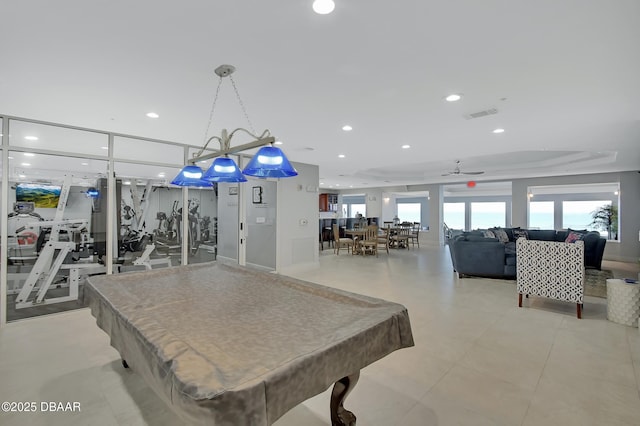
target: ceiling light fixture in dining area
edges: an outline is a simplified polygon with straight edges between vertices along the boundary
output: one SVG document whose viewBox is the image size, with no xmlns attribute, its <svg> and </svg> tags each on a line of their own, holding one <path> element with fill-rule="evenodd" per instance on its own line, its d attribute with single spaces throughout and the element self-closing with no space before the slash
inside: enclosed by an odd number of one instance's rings
<svg viewBox="0 0 640 426">
<path fill-rule="evenodd" d="M 280 148 L 273 146 L 276 141 L 267 129 L 258 136 L 254 130 L 232 76 L 235 67 L 228 65 L 221 65 L 214 71 L 219 78 L 218 84 L 212 105 L 208 123 L 205 133 L 205 142 L 203 146 L 173 180 L 171 184 L 180 186 L 195 187 L 210 187 L 215 182 L 247 182 L 245 175 L 262 178 L 280 178 L 297 176 L 297 172 Z M 230 132 L 223 128 L 220 136 L 207 137 L 212 122 L 220 88 L 225 77 L 229 77 L 239 103 L 251 130 L 238 128 Z M 229 158 L 229 154 L 234 154 L 261 147 L 242 172 L 233 159 Z M 238 133 L 243 133 L 252 137 L 254 141 L 233 147 L 231 145 L 231 139 Z M 214 158 L 212 165 L 205 173 L 195 164 L 198 162 Z M 217 141 L 220 145 L 220 150 L 207 154 L 203 154 L 212 140 Z"/>
</svg>

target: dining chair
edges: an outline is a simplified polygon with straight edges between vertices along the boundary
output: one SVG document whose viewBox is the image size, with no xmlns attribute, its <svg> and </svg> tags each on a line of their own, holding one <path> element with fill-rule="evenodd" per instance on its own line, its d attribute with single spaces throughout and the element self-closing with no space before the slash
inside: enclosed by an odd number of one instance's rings
<svg viewBox="0 0 640 426">
<path fill-rule="evenodd" d="M 352 251 L 354 242 L 351 238 L 342 237 L 341 239 L 339 232 L 339 228 L 337 224 L 332 225 L 333 229 L 334 251 L 338 256 L 339 254 L 340 248 L 346 247 L 349 253 L 350 248 Z"/>
<path fill-rule="evenodd" d="M 360 246 L 361 253 L 364 255 L 369 253 L 378 256 L 378 225 L 369 225 L 365 227 L 363 239 L 359 242 Z"/>
<path fill-rule="evenodd" d="M 413 247 L 414 246 L 417 244 L 419 248 L 419 240 L 420 222 L 413 222 L 410 233 L 409 234 L 409 241 L 411 241 Z"/>
<path fill-rule="evenodd" d="M 399 248 L 409 248 L 408 244 L 410 235 L 411 227 L 407 226 L 401 226 L 397 228 L 396 234 L 390 237 L 390 241 L 392 242 L 394 247 Z"/>
<path fill-rule="evenodd" d="M 383 228 L 379 228 L 378 236 L 377 237 L 378 249 L 382 247 L 386 249 L 387 254 L 389 253 L 390 237 L 390 227 L 381 227 Z"/>
</svg>

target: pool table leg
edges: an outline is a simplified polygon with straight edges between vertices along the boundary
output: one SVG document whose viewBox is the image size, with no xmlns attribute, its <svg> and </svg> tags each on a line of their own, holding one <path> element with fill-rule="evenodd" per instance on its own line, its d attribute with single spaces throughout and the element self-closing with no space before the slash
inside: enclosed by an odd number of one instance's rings
<svg viewBox="0 0 640 426">
<path fill-rule="evenodd" d="M 331 396 L 330 404 L 331 418 L 331 422 L 332 426 L 356 426 L 356 418 L 354 414 L 343 407 L 344 400 L 351 391 L 358 381 L 360 373 L 359 371 L 337 381 L 334 385 Z"/>
</svg>

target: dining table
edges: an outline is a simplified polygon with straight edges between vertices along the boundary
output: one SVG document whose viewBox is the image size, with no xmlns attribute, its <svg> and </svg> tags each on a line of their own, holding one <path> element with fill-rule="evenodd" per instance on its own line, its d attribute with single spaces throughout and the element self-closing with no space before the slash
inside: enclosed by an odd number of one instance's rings
<svg viewBox="0 0 640 426">
<path fill-rule="evenodd" d="M 354 242 L 352 250 L 352 254 L 361 254 L 362 252 L 361 247 L 359 243 L 364 237 L 366 232 L 366 228 L 353 228 L 349 229 L 345 229 L 345 235 L 350 235 Z"/>
</svg>

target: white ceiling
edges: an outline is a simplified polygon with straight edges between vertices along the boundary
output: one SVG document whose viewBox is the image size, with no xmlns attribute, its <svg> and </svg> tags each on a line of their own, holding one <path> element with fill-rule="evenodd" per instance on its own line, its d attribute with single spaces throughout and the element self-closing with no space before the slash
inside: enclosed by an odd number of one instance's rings
<svg viewBox="0 0 640 426">
<path fill-rule="evenodd" d="M 462 170 L 482 170 L 486 173 L 472 178 L 479 182 L 532 176 L 576 174 L 640 169 L 640 2 L 634 0 L 573 0 L 551 1 L 497 0 L 405 1 L 337 0 L 334 13 L 320 16 L 311 11 L 312 0 L 163 1 L 152 0 L 123 1 L 37 0 L 3 2 L 0 32 L 0 113 L 202 146 L 217 80 L 212 70 L 225 62 L 238 68 L 233 77 L 257 133 L 268 127 L 292 161 L 319 165 L 323 187 L 349 188 L 464 182 L 469 176 L 441 176 L 462 160 Z M 224 79 L 209 135 L 219 134 L 222 128 L 248 127 L 228 79 Z M 496 107 L 496 115 L 467 120 L 464 115 Z M 450 93 L 464 93 L 462 101 L 449 104 L 442 99 Z M 152 110 L 161 116 L 154 120 L 144 115 Z M 350 133 L 340 130 L 345 123 L 354 127 Z M 501 134 L 491 133 L 498 126 L 507 130 Z"/>
</svg>

